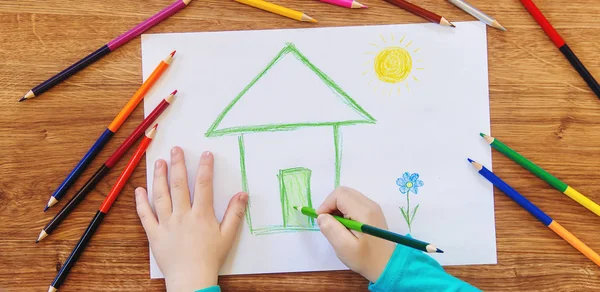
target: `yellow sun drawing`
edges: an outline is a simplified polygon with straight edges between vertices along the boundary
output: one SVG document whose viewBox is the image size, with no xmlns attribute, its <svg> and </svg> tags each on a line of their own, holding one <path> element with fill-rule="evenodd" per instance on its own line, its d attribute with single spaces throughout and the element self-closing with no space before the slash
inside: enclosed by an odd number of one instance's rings
<svg viewBox="0 0 600 292">
<path fill-rule="evenodd" d="M 400 95 L 401 91 L 401 85 L 405 84 L 406 90 L 410 90 L 409 81 L 411 80 L 418 82 L 419 80 L 416 75 L 416 71 L 425 70 L 419 65 L 423 61 L 417 58 L 420 48 L 411 48 L 412 41 L 405 42 L 405 36 L 398 40 L 391 34 L 388 39 L 383 35 L 381 35 L 382 44 L 369 43 L 372 46 L 377 48 L 377 52 L 368 52 L 365 54 L 374 55 L 374 58 L 369 60 L 365 65 L 369 68 L 362 75 L 370 75 L 369 84 L 373 84 L 374 79 L 381 81 L 374 84 L 376 91 L 380 91 L 389 95 L 395 94 Z"/>
</svg>

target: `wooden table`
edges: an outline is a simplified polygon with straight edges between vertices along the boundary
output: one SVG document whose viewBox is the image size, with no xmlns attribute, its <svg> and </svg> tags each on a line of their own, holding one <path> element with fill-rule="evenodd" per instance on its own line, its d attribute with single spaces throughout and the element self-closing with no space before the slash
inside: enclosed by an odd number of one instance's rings
<svg viewBox="0 0 600 292">
<path fill-rule="evenodd" d="M 141 83 L 141 60 L 139 39 L 121 48 L 37 99 L 23 103 L 15 102 L 30 88 L 166 6 L 171 0 L 114 1 L 17 0 L 0 1 L 0 291 L 45 291 L 124 165 L 120 164 L 52 236 L 36 246 L 34 242 L 40 230 L 58 209 L 42 212 L 48 197 Z M 517 0 L 470 1 L 498 19 L 509 31 L 505 33 L 492 29 L 488 32 L 490 91 L 493 134 L 596 201 L 600 201 L 599 145 L 600 137 L 600 102 L 554 46 Z M 592 291 L 600 288 L 600 269 L 504 196 L 496 195 L 498 265 L 449 267 L 449 272 L 485 290 L 530 291 Z M 60 291 L 163 291 L 163 282 L 149 280 L 147 240 L 135 212 L 133 190 L 135 186 L 145 186 L 145 172 L 143 164 L 135 174 Z M 379 0 L 360 0 L 370 9 L 352 11 L 311 0 L 278 0 L 274 2 L 301 10 L 320 21 L 317 25 L 300 23 L 230 1 L 204 0 L 193 2 L 190 7 L 153 29 L 149 33 L 290 28 L 424 22 L 419 18 Z M 600 251 L 600 219 L 495 151 L 493 157 L 495 171 L 594 249 Z M 593 42 L 600 33 L 600 5 L 594 0 L 553 1 L 538 0 L 538 5 L 594 75 L 600 78 L 600 44 Z M 225 291 L 303 291 L 307 286 L 316 291 L 366 291 L 367 281 L 352 272 L 338 272 L 222 277 L 220 282 Z M 472 20 L 470 16 L 442 0 L 413 0 L 453 21 Z M 106 149 L 114 149 L 141 120 L 143 115 L 141 105 Z M 103 151 L 86 172 L 86 179 L 107 158 L 111 151 Z"/>
</svg>

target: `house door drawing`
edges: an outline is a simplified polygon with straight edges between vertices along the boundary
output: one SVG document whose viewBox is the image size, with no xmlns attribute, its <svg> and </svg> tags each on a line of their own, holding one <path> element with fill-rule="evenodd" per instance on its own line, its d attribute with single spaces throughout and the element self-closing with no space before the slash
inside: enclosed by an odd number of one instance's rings
<svg viewBox="0 0 600 292">
<path fill-rule="evenodd" d="M 243 191 L 250 194 L 246 214 L 246 221 L 252 235 L 264 235 L 277 233 L 307 231 L 318 231 L 315 220 L 300 214 L 292 206 L 305 206 L 312 207 L 311 186 L 312 171 L 300 165 L 277 166 L 278 172 L 262 177 L 254 177 L 250 183 L 247 171 L 248 156 L 245 137 L 254 134 L 268 135 L 277 132 L 298 132 L 297 130 L 311 128 L 331 128 L 331 140 L 326 142 L 331 148 L 329 154 L 334 162 L 331 166 L 335 176 L 331 182 L 331 190 L 340 185 L 342 157 L 342 128 L 363 124 L 375 124 L 376 120 L 358 104 L 328 76 L 307 59 L 293 44 L 287 43 L 267 65 L 223 110 L 216 118 L 205 134 L 206 137 L 215 138 L 227 136 L 237 136 L 240 159 L 240 168 Z M 253 193 L 249 186 L 256 183 L 269 185 L 278 182 L 279 194 L 260 194 L 261 198 L 267 198 L 271 208 L 275 207 L 276 200 L 280 201 L 282 219 L 268 219 L 269 222 L 252 222 L 252 212 L 276 214 L 279 210 L 265 210 L 264 206 L 253 206 Z M 303 157 L 309 153 L 290 153 Z"/>
<path fill-rule="evenodd" d="M 310 169 L 302 168 L 293 168 L 291 169 L 280 170 L 277 176 L 279 181 L 281 205 L 283 222 L 283 228 L 293 228 L 297 230 L 309 230 L 314 229 L 315 224 L 314 219 L 301 214 L 296 209 L 295 211 L 294 206 L 303 206 L 312 208 L 310 182 L 312 173 Z"/>
</svg>

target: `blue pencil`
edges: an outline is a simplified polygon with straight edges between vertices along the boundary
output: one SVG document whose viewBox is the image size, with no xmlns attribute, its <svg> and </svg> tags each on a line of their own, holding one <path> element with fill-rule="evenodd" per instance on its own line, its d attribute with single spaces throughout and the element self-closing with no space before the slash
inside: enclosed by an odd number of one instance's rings
<svg viewBox="0 0 600 292">
<path fill-rule="evenodd" d="M 480 174 L 522 207 L 566 241 L 591 260 L 597 265 L 600 266 L 600 256 L 580 240 L 545 213 L 522 195 L 484 166 L 470 159 L 467 160 L 477 169 Z"/>
<path fill-rule="evenodd" d="M 146 79 L 138 90 L 134 94 L 113 120 L 107 127 L 107 128 L 70 173 L 54 192 L 51 196 L 44 210 L 44 212 L 54 205 L 65 195 L 67 191 L 74 183 L 89 164 L 97 155 L 111 138 L 118 130 L 153 86 L 163 74 L 169 66 L 175 54 L 175 50 L 159 63 L 150 76 Z"/>
<path fill-rule="evenodd" d="M 50 198 L 44 210 L 45 213 L 51 206 L 55 205 L 58 201 L 67 191 L 75 182 L 81 174 L 102 149 L 111 138 L 115 134 L 108 127 L 101 135 L 75 167 L 53 193 Z"/>
</svg>

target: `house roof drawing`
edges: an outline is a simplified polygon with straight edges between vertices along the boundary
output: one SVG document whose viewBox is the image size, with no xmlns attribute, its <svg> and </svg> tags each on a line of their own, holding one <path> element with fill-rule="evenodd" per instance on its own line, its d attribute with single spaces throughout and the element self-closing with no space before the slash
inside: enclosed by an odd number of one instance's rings
<svg viewBox="0 0 600 292">
<path fill-rule="evenodd" d="M 359 105 L 329 77 L 312 63 L 291 43 L 287 44 L 272 60 L 224 109 L 218 116 L 206 133 L 206 137 L 214 137 L 249 133 L 275 131 L 289 131 L 304 127 L 335 126 L 342 126 L 360 124 L 373 124 L 377 121 Z"/>
</svg>

